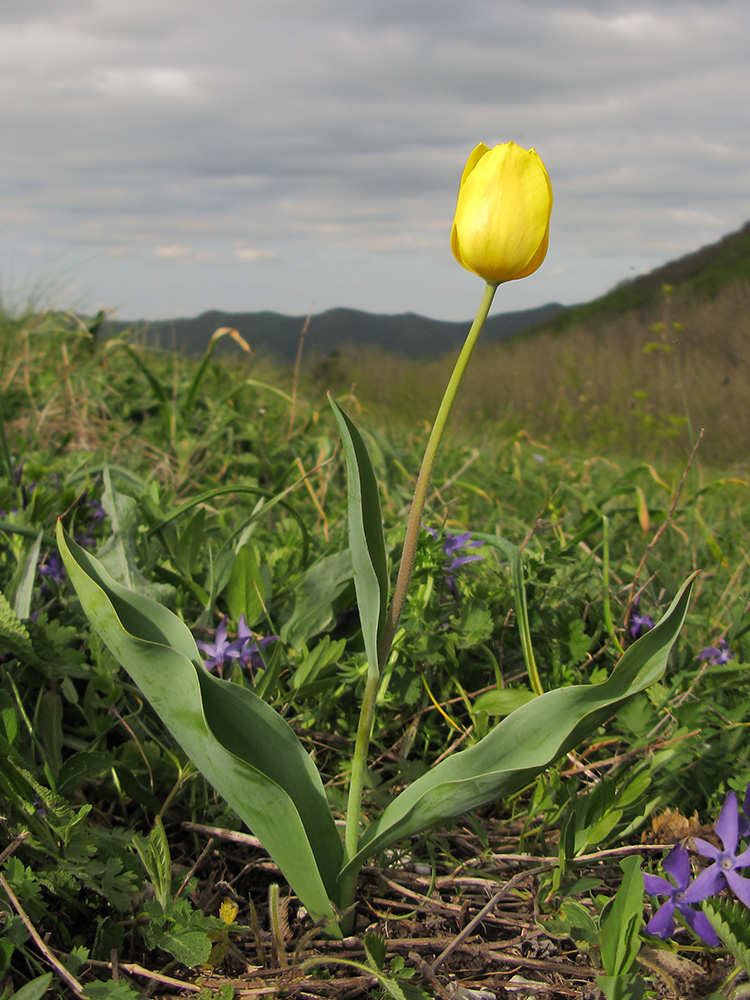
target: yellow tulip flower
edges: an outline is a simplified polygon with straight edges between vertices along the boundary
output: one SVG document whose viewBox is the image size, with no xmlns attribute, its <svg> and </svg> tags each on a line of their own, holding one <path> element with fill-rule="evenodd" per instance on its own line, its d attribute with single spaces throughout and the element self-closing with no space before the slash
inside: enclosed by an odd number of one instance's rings
<svg viewBox="0 0 750 1000">
<path fill-rule="evenodd" d="M 525 277 L 537 270 L 546 256 L 549 238 L 549 224 L 553 200 L 551 184 L 544 164 L 534 149 L 526 150 L 510 141 L 491 149 L 480 143 L 471 154 L 462 175 L 451 237 L 451 246 L 455 257 L 462 266 L 495 285 Z"/>
</svg>

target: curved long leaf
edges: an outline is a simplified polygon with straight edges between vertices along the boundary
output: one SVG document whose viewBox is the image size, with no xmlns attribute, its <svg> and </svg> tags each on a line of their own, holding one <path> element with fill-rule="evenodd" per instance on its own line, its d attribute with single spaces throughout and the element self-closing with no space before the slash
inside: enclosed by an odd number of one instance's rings
<svg viewBox="0 0 750 1000">
<path fill-rule="evenodd" d="M 685 619 L 694 575 L 683 586 L 658 625 L 629 647 L 607 680 L 599 684 L 570 686 L 545 693 L 510 714 L 481 741 L 469 749 L 450 756 L 402 791 L 361 837 L 359 851 L 344 871 L 360 865 L 375 852 L 440 823 L 517 791 L 547 767 L 590 735 L 628 699 L 658 680 L 665 670 L 669 652 Z"/>
<path fill-rule="evenodd" d="M 294 518 L 301 530 L 303 546 L 303 563 L 307 565 L 309 550 L 309 534 L 301 516 L 284 497 L 294 489 L 296 482 L 277 494 L 263 488 L 238 484 L 214 487 L 195 496 L 171 511 L 148 529 L 147 538 L 156 534 L 172 521 L 194 508 L 220 495 L 233 494 L 251 494 L 267 499 L 268 503 L 256 507 L 247 522 L 267 513 L 274 505 L 279 504 Z"/>
<path fill-rule="evenodd" d="M 377 483 L 366 446 L 355 425 L 339 405 L 329 396 L 342 439 L 347 471 L 349 541 L 358 606 L 368 664 L 368 673 L 377 675 L 379 641 L 387 610 L 388 592 L 388 578 L 385 547 Z"/>
<path fill-rule="evenodd" d="M 303 903 L 315 918 L 335 919 L 336 879 L 342 858 L 342 847 L 317 770 L 291 728 L 268 704 L 246 689 L 223 681 L 199 667 L 200 657 L 192 635 L 181 620 L 160 605 L 115 583 L 96 559 L 69 539 L 59 523 L 57 534 L 61 555 L 89 620 L 200 771 L 259 838 Z"/>
</svg>

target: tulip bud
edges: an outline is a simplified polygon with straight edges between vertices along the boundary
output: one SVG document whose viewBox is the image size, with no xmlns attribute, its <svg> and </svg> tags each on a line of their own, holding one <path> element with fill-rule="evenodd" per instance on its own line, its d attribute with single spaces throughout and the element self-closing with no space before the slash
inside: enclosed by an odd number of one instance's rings
<svg viewBox="0 0 750 1000">
<path fill-rule="evenodd" d="M 526 150 L 512 142 L 490 148 L 480 143 L 472 152 L 462 175 L 451 237 L 451 246 L 455 257 L 461 265 L 493 284 L 519 279 L 536 271 L 546 256 L 549 237 L 549 223 L 552 206 L 552 188 L 546 169 L 534 149 Z"/>
</svg>

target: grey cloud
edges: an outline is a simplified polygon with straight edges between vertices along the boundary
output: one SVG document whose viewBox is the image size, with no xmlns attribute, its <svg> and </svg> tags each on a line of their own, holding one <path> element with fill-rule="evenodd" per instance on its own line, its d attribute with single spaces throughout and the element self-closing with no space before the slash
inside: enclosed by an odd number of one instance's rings
<svg viewBox="0 0 750 1000">
<path fill-rule="evenodd" d="M 739 226 L 747 218 L 750 156 L 743 106 L 750 79 L 745 51 L 750 12 L 744 3 L 611 0 L 467 0 L 460 7 L 451 0 L 357 2 L 346 0 L 226 0 L 209 6 L 196 0 L 59 0 L 54 4 L 31 0 L 11 18 L 1 14 L 0 61 L 0 127 L 7 138 L 1 171 L 0 229 L 8 247 L 48 243 L 52 253 L 69 244 L 98 253 L 128 242 L 140 254 L 157 245 L 195 247 L 195 257 L 165 258 L 164 268 L 186 268 L 191 293 L 201 273 L 226 295 L 227 278 L 196 260 L 202 246 L 207 259 L 229 261 L 235 241 L 244 241 L 246 267 L 266 268 L 264 282 L 246 284 L 247 304 L 303 312 L 308 303 L 285 306 L 289 284 L 266 279 L 291 261 L 334 306 L 345 274 L 364 301 L 371 294 L 361 274 L 386 283 L 379 298 L 425 311 L 437 285 L 444 290 L 430 312 L 464 313 L 463 272 L 456 274 L 447 243 L 457 183 L 466 156 L 476 142 L 514 141 L 536 146 L 550 169 L 556 196 L 549 270 L 568 270 L 568 283 L 539 277 L 508 292 L 531 306 L 546 298 L 580 298 L 602 291 L 634 263 L 643 268 Z M 134 309 L 143 283 L 121 258 L 117 288 L 132 284 Z M 418 266 L 414 293 L 403 291 L 402 255 Z M 165 298 L 160 314 L 176 310 Z M 162 283 L 172 296 L 178 283 Z"/>
</svg>

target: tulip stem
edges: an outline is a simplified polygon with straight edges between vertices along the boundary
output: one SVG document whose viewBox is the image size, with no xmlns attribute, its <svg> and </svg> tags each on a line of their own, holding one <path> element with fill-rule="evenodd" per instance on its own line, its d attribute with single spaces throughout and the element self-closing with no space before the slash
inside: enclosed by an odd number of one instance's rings
<svg viewBox="0 0 750 1000">
<path fill-rule="evenodd" d="M 349 784 L 344 839 L 344 859 L 347 864 L 356 856 L 358 850 L 361 807 L 367 766 L 368 752 L 376 706 L 380 676 L 368 671 L 361 707 Z M 342 876 L 340 883 L 340 899 L 345 915 L 341 922 L 342 931 L 347 935 L 352 933 L 354 917 L 353 907 L 359 868 L 354 868 L 346 875 Z"/>
<path fill-rule="evenodd" d="M 488 282 L 478 311 L 465 341 L 447 386 L 430 434 L 417 481 L 407 526 L 397 580 L 392 601 L 387 616 L 378 652 L 378 675 L 368 673 L 359 719 L 349 787 L 344 844 L 344 857 L 348 863 L 357 853 L 359 834 L 359 824 L 368 750 L 375 710 L 379 680 L 386 665 L 395 633 L 403 608 L 414 564 L 421 521 L 434 464 L 452 406 L 467 366 L 490 309 L 498 284 Z M 341 881 L 341 906 L 347 912 L 340 924 L 345 935 L 352 932 L 354 916 L 352 908 L 358 873 L 356 869 L 350 871 Z"/>
<path fill-rule="evenodd" d="M 430 434 L 417 481 L 407 526 L 397 580 L 385 624 L 379 652 L 379 667 L 381 672 L 385 666 L 402 612 L 415 560 L 421 522 L 434 465 L 450 412 L 469 361 L 490 309 L 498 284 L 488 281 L 475 319 L 470 329 L 447 386 Z"/>
</svg>

